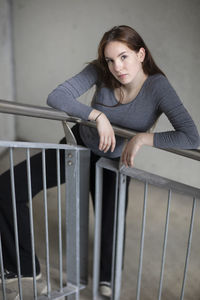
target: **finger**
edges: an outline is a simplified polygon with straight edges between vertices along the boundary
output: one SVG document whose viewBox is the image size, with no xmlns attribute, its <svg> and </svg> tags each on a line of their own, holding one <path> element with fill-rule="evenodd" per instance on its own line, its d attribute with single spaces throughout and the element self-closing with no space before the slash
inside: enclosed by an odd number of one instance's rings
<svg viewBox="0 0 200 300">
<path fill-rule="evenodd" d="M 128 160 L 129 162 L 128 154 L 126 151 L 123 156 L 123 162 L 126 167 L 128 167 Z"/>
<path fill-rule="evenodd" d="M 104 142 L 104 136 L 100 136 L 99 149 L 100 150 L 104 149 L 103 148 Z"/>
<path fill-rule="evenodd" d="M 122 151 L 121 160 L 122 162 L 125 166 L 125 159 L 126 155 L 125 148 L 123 152 Z"/>
<path fill-rule="evenodd" d="M 133 164 L 133 157 L 129 154 L 127 154 L 126 159 L 126 165 L 127 167 L 131 167 Z"/>
<path fill-rule="evenodd" d="M 104 141 L 102 147 L 101 151 L 102 150 L 103 152 L 106 148 L 108 143 L 108 138 L 106 137 L 104 137 Z"/>
<path fill-rule="evenodd" d="M 106 148 L 108 143 L 108 138 L 104 136 L 102 136 L 100 140 L 100 143 L 99 148 L 101 151 L 105 151 Z"/>
<path fill-rule="evenodd" d="M 111 145 L 111 137 L 108 137 L 107 140 L 107 144 L 104 150 L 104 153 L 106 153 L 109 149 Z"/>
<path fill-rule="evenodd" d="M 130 159 L 128 154 L 126 157 L 126 166 L 129 167 L 130 165 Z"/>
<path fill-rule="evenodd" d="M 125 164 L 125 157 L 127 150 L 126 152 L 127 148 L 127 144 L 125 141 L 123 148 L 121 156 L 121 163 L 124 164 Z"/>
<path fill-rule="evenodd" d="M 128 167 L 128 155 L 127 148 L 126 145 L 122 154 L 122 161 L 125 166 Z"/>
<path fill-rule="evenodd" d="M 134 163 L 134 156 L 133 155 L 129 157 L 129 162 L 128 163 L 129 167 L 133 167 Z"/>
<path fill-rule="evenodd" d="M 116 140 L 114 135 L 111 140 L 111 152 L 113 152 L 115 148 L 116 144 Z"/>
</svg>

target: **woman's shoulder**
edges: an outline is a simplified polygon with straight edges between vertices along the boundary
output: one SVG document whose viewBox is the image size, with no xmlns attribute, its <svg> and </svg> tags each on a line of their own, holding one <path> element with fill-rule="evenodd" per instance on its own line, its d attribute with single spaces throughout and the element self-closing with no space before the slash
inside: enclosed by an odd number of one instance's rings
<svg viewBox="0 0 200 300">
<path fill-rule="evenodd" d="M 92 77 L 96 79 L 98 78 L 98 71 L 96 67 L 96 66 L 91 63 L 90 63 L 85 66 L 84 67 L 79 73 L 78 75 L 81 76 L 85 76 Z"/>
<path fill-rule="evenodd" d="M 100 84 L 100 72 L 97 66 L 91 62 L 92 63 L 87 64 L 87 66 L 83 69 L 81 73 L 83 73 L 83 75 L 90 78 L 94 80 L 97 86 L 101 85 Z"/>
<path fill-rule="evenodd" d="M 151 75 L 149 76 L 148 85 L 155 94 L 159 95 L 167 92 L 171 90 L 173 90 L 173 88 L 168 79 L 166 76 L 160 73 L 156 73 L 158 74 Z"/>
<path fill-rule="evenodd" d="M 158 74 L 151 75 L 148 77 L 149 81 L 150 86 L 151 85 L 156 85 L 154 86 L 162 84 L 163 85 L 168 83 L 168 80 L 166 76 L 160 73 L 156 73 Z"/>
<path fill-rule="evenodd" d="M 99 80 L 98 71 L 97 71 L 95 66 L 90 63 L 85 66 L 77 73 L 73 76 L 65 81 L 63 85 L 74 86 L 79 89 L 79 88 L 84 87 L 90 87 L 96 84 L 97 85 Z"/>
</svg>

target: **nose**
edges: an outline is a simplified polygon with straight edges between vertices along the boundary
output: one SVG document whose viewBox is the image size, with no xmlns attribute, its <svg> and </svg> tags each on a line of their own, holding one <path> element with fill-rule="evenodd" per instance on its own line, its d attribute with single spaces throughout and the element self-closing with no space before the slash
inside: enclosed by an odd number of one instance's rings
<svg viewBox="0 0 200 300">
<path fill-rule="evenodd" d="M 122 68 L 122 62 L 118 61 L 115 61 L 113 65 L 113 67 L 115 72 L 119 72 Z"/>
</svg>

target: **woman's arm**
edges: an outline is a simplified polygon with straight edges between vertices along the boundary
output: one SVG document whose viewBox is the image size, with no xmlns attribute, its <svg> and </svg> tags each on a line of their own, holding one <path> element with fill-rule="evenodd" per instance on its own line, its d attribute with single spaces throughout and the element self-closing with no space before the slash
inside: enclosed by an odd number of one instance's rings
<svg viewBox="0 0 200 300">
<path fill-rule="evenodd" d="M 92 87 L 96 83 L 98 78 L 96 68 L 92 65 L 87 65 L 81 72 L 70 79 L 61 84 L 55 89 L 50 93 L 47 99 L 47 104 L 52 107 L 59 110 L 65 111 L 67 114 L 78 117 L 82 119 L 87 120 L 89 115 L 93 109 L 93 108 L 78 101 L 77 102 L 77 98 L 79 97 Z"/>
<path fill-rule="evenodd" d="M 154 135 L 154 146 L 160 148 L 165 148 L 188 149 L 194 149 L 198 148 L 200 140 L 198 130 L 191 117 L 173 88 L 168 81 L 167 78 L 163 77 L 157 89 L 157 96 L 156 94 L 157 102 L 157 108 L 160 113 L 164 113 L 167 117 L 172 125 L 174 130 L 162 132 L 156 132 Z"/>
<path fill-rule="evenodd" d="M 126 144 L 124 149 L 122 155 L 121 159 L 123 164 L 127 167 L 133 167 L 134 163 L 134 159 L 136 155 L 140 149 L 143 145 L 153 146 L 154 134 L 152 133 L 138 133 Z"/>
<path fill-rule="evenodd" d="M 165 113 L 174 128 L 174 130 L 162 132 L 150 133 L 139 133 L 128 142 L 125 147 L 122 154 L 122 162 L 127 166 L 132 167 L 134 163 L 134 159 L 140 148 L 144 145 L 154 146 L 160 148 L 194 149 L 199 147 L 200 140 L 199 135 L 196 127 L 191 117 L 188 112 L 185 108 L 174 90 L 166 78 L 162 76 L 161 80 L 157 82 L 157 87 L 155 90 L 155 98 L 157 102 L 156 109 L 161 113 Z"/>
<path fill-rule="evenodd" d="M 113 152 L 115 148 L 116 142 L 114 131 L 110 122 L 104 113 L 101 112 L 95 109 L 93 109 L 90 114 L 89 116 L 89 120 L 96 121 L 97 129 L 100 138 L 99 145 L 99 149 L 100 151 L 104 151 L 105 154 L 110 148 L 111 152 Z"/>
<path fill-rule="evenodd" d="M 47 104 L 52 107 L 56 109 L 64 111 L 72 116 L 78 117 L 84 120 L 96 121 L 97 125 L 97 129 L 100 137 L 99 148 L 102 151 L 107 152 L 110 148 L 113 153 L 116 144 L 114 132 L 112 127 L 109 121 L 105 115 L 99 111 L 91 107 L 81 103 L 75 99 L 82 95 L 96 83 L 98 79 L 97 72 L 93 65 L 89 65 L 80 72 L 80 73 L 68 80 L 61 84 L 55 89 L 50 93 L 47 99 Z M 97 116 L 99 116 L 98 119 L 96 120 Z M 99 117 L 100 112 L 101 114 Z"/>
</svg>

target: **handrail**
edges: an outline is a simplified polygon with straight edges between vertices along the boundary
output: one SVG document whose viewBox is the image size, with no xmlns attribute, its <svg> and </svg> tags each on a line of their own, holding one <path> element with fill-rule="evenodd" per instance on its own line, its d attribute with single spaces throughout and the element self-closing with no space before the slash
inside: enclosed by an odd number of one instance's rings
<svg viewBox="0 0 200 300">
<path fill-rule="evenodd" d="M 87 121 L 68 115 L 64 112 L 56 110 L 51 108 L 45 107 L 26 104 L 10 101 L 0 99 L 0 112 L 3 113 L 18 115 L 34 117 L 39 118 L 55 120 L 64 121 L 75 123 L 79 123 L 91 127 L 96 128 L 96 123 L 92 121 Z M 200 161 L 200 149 L 189 150 L 167 149 L 160 149 L 169 152 L 195 160 Z M 137 132 L 123 128 L 113 125 L 113 128 L 116 135 L 126 138 L 130 138 L 137 134 Z"/>
</svg>

